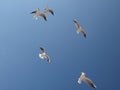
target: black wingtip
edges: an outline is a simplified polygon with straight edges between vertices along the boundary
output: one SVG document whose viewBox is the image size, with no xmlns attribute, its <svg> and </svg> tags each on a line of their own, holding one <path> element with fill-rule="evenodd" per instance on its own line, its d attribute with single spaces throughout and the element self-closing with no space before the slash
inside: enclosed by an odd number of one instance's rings
<svg viewBox="0 0 120 90">
<path fill-rule="evenodd" d="M 37 12 L 36 11 L 33 11 L 29 14 L 33 14 Z"/>
<path fill-rule="evenodd" d="M 91 86 L 95 89 L 96 89 L 96 86 Z"/>
<path fill-rule="evenodd" d="M 77 23 L 76 19 L 73 19 L 73 22 L 76 23 Z"/>
<path fill-rule="evenodd" d="M 44 17 L 44 20 L 47 21 L 47 19 L 48 18 Z"/>
<path fill-rule="evenodd" d="M 46 21 L 47 21 L 47 19 L 43 19 Z"/>
<path fill-rule="evenodd" d="M 86 38 L 87 38 L 85 34 L 84 36 Z"/>
<path fill-rule="evenodd" d="M 54 13 L 51 14 L 54 16 Z"/>
<path fill-rule="evenodd" d="M 41 50 L 44 48 L 40 47 Z"/>
<path fill-rule="evenodd" d="M 51 14 L 54 16 L 54 12 L 52 10 Z"/>
</svg>

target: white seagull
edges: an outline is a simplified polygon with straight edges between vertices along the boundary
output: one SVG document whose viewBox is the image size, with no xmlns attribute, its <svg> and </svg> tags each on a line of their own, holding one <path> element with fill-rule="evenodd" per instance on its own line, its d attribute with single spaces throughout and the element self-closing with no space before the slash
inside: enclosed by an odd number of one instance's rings
<svg viewBox="0 0 120 90">
<path fill-rule="evenodd" d="M 91 87 L 96 88 L 96 85 L 91 81 L 93 80 L 91 80 L 84 75 L 86 75 L 83 71 L 78 79 L 78 83 L 81 84 L 82 82 L 83 81 L 88 83 Z"/>
<path fill-rule="evenodd" d="M 40 49 L 42 52 L 42 54 L 39 53 L 39 57 L 42 59 L 46 58 L 45 59 L 50 63 L 50 58 L 46 53 L 44 48 L 40 47 Z"/>
<path fill-rule="evenodd" d="M 79 34 L 81 32 L 86 39 L 86 33 L 85 33 L 80 25 L 76 19 L 73 20 L 77 28 L 77 34 Z"/>
<path fill-rule="evenodd" d="M 44 9 L 44 13 L 47 13 L 48 12 L 52 14 L 53 15 L 54 15 L 54 11 L 52 9 L 48 8 L 48 6 Z"/>
<path fill-rule="evenodd" d="M 31 14 L 35 14 L 34 17 L 36 21 L 38 19 L 38 15 L 39 16 L 43 17 L 46 22 L 47 20 L 46 15 L 43 13 L 41 13 L 39 7 L 38 9 L 32 12 L 31 13 Z"/>
</svg>

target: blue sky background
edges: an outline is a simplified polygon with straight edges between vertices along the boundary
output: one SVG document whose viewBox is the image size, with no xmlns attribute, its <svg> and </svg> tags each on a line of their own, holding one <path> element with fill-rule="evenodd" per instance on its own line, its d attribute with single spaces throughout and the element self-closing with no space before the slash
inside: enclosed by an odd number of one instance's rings
<svg viewBox="0 0 120 90">
<path fill-rule="evenodd" d="M 86 76 L 87 76 L 93 80 L 97 87 L 97 90 L 119 90 L 120 88 L 119 83 L 120 77 L 120 15 L 120 0 L 2 0 L 0 3 L 0 64 L 0 90 L 92 90 L 94 89 L 84 83 L 80 85 L 77 82 L 79 76 L 82 71 L 86 72 Z M 36 22 L 33 17 L 34 16 L 29 13 L 38 8 L 43 12 L 44 8 L 47 6 L 54 10 L 55 14 L 53 17 L 51 14 L 46 14 L 48 21 L 44 21 L 40 16 Z M 76 28 L 73 22 L 73 19 L 77 19 L 87 34 L 86 40 L 81 34 L 79 35 L 76 34 Z M 37 56 L 41 52 L 38 47 L 43 47 L 46 49 L 47 53 L 51 58 L 51 62 L 50 64 L 44 60 L 42 60 Z"/>
</svg>

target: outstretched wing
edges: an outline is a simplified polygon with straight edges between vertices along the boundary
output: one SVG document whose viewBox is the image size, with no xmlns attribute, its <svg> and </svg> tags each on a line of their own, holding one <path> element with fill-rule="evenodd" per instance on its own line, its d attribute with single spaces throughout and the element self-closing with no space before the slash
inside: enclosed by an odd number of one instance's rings
<svg viewBox="0 0 120 90">
<path fill-rule="evenodd" d="M 49 11 L 53 16 L 54 14 L 54 13 L 52 9 L 49 9 Z"/>
<path fill-rule="evenodd" d="M 81 32 L 86 39 L 86 33 L 82 30 Z"/>
<path fill-rule="evenodd" d="M 86 77 L 85 76 L 84 81 L 88 83 L 91 87 L 96 88 L 96 85 L 92 82 L 93 81 L 88 78 Z"/>
<path fill-rule="evenodd" d="M 74 19 L 73 21 L 78 29 L 80 26 L 77 20 Z"/>
<path fill-rule="evenodd" d="M 40 50 L 43 52 L 45 52 L 45 49 L 41 47 L 40 46 Z"/>
<path fill-rule="evenodd" d="M 47 20 L 46 15 L 43 13 L 38 14 L 43 17 L 46 22 Z"/>
<path fill-rule="evenodd" d="M 33 14 L 37 12 L 38 11 L 33 11 L 29 14 Z"/>
<path fill-rule="evenodd" d="M 50 63 L 50 57 L 47 55 L 45 55 L 46 60 Z"/>
<path fill-rule="evenodd" d="M 53 15 L 54 15 L 54 11 L 53 10 L 48 8 L 48 6 L 43 10 L 45 10 L 44 13 L 47 13 L 48 12 L 52 14 Z"/>
</svg>

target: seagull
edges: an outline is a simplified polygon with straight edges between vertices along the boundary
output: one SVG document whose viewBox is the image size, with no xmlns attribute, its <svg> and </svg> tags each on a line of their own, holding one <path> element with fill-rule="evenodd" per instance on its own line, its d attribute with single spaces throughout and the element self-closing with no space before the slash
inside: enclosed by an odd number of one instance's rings
<svg viewBox="0 0 120 90">
<path fill-rule="evenodd" d="M 46 58 L 45 59 L 50 63 L 50 58 L 46 53 L 44 48 L 40 47 L 40 49 L 42 52 L 42 54 L 39 53 L 39 57 L 42 59 Z"/>
<path fill-rule="evenodd" d="M 32 12 L 31 13 L 31 14 L 35 14 L 34 17 L 36 21 L 38 19 L 38 15 L 39 16 L 43 17 L 46 22 L 47 20 L 46 15 L 43 13 L 41 13 L 39 7 L 38 9 Z"/>
<path fill-rule="evenodd" d="M 96 88 L 96 85 L 91 81 L 93 80 L 91 80 L 84 75 L 86 75 L 83 71 L 78 79 L 78 83 L 81 84 L 82 82 L 83 81 L 88 83 L 91 87 Z"/>
<path fill-rule="evenodd" d="M 48 12 L 52 14 L 53 16 L 54 14 L 54 13 L 52 9 L 48 8 L 48 6 L 44 9 L 44 13 L 47 13 Z"/>
<path fill-rule="evenodd" d="M 73 21 L 75 24 L 77 28 L 77 34 L 79 34 L 81 32 L 86 39 L 86 33 L 85 33 L 80 25 L 76 19 L 73 20 Z"/>
</svg>

